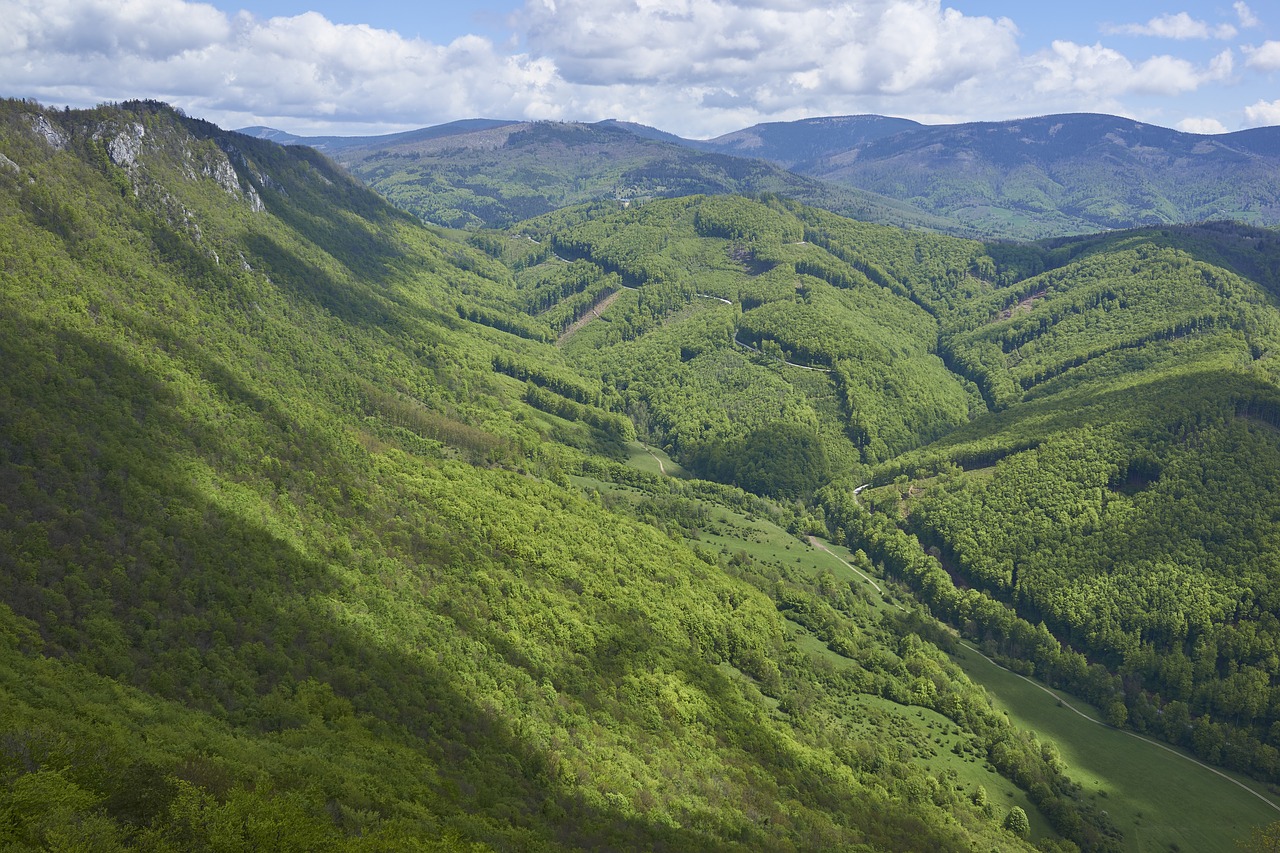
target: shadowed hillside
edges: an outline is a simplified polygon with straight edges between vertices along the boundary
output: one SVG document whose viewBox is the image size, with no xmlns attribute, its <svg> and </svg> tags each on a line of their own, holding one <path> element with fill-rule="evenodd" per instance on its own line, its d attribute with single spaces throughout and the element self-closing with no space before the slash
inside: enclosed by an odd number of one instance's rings
<svg viewBox="0 0 1280 853">
<path fill-rule="evenodd" d="M 558 326 L 521 304 L 554 303 L 636 273 L 620 244 L 614 270 L 569 269 L 529 239 L 478 235 L 477 247 L 444 240 L 348 177 L 321 154 L 232 134 L 145 101 L 72 113 L 9 100 L 0 105 L 0 474 L 0 840 L 7 849 L 425 849 L 1028 849 L 1031 841 L 1109 850 L 1120 834 L 1030 733 L 1015 729 L 933 643 L 946 635 L 922 610 L 896 611 L 833 574 L 796 534 L 822 529 L 815 512 L 772 479 L 780 504 L 723 483 L 666 479 L 628 465 L 643 416 L 628 386 L 556 341 Z M 695 232 L 721 233 L 754 208 L 740 200 L 693 216 Z M 763 447 L 803 447 L 817 461 L 824 444 L 773 426 L 757 433 Z M 945 377 L 915 338 L 901 355 Z M 814 462 L 806 493 L 830 473 Z M 821 424 L 836 425 L 839 409 L 824 403 Z M 919 309 L 900 299 L 891 311 L 917 318 Z M 777 212 L 787 237 L 794 214 Z M 717 545 L 699 540 L 713 523 Z"/>
</svg>

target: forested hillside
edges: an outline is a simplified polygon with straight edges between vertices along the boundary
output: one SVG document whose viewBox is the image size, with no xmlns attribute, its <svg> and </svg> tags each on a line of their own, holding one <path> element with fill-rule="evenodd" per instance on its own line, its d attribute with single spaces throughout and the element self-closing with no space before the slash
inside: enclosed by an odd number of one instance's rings
<svg viewBox="0 0 1280 853">
<path fill-rule="evenodd" d="M 1062 114 L 997 122 L 933 125 L 876 115 L 822 117 L 757 125 L 707 140 L 686 139 L 646 126 L 610 121 L 593 124 L 472 120 L 379 137 L 297 137 L 267 128 L 247 128 L 255 135 L 324 150 L 399 206 L 432 222 L 455 227 L 500 227 L 565 206 L 604 200 L 674 197 L 698 193 L 773 193 L 859 220 L 995 240 L 1030 240 L 1116 229 L 1229 220 L 1263 226 L 1280 223 L 1278 130 L 1267 127 L 1214 135 L 1185 133 L 1106 114 Z"/>
<path fill-rule="evenodd" d="M 1274 232 L 1222 227 L 1125 233 L 1060 245 L 1015 259 L 1031 275 L 957 308 L 923 290 L 916 293 L 940 318 L 940 344 L 948 363 L 977 382 L 994 413 L 876 470 L 875 483 L 896 482 L 853 501 L 846 486 L 827 493 L 828 520 L 841 522 L 861 542 L 874 540 L 886 565 L 918 587 L 932 608 L 1027 671 L 1092 698 L 1114 721 L 1185 746 L 1206 759 L 1274 780 L 1280 770 L 1280 691 L 1277 687 L 1277 471 L 1280 447 L 1275 359 L 1280 338 L 1275 308 L 1277 241 Z M 895 528 L 918 536 L 932 558 Z"/>
<path fill-rule="evenodd" d="M 965 232 L 964 224 L 921 211 L 911 205 L 846 186 L 837 186 L 790 172 L 752 154 L 745 157 L 699 150 L 697 144 L 641 126 L 622 123 L 506 122 L 475 120 L 385 136 L 347 139 L 290 137 L 264 127 L 246 129 L 267 138 L 285 137 L 289 144 L 313 145 L 327 153 L 394 204 L 432 223 L 455 228 L 505 227 L 521 220 L 568 206 L 606 200 L 640 200 L 706 193 L 712 194 L 773 192 L 860 219 L 949 232 Z"/>
<path fill-rule="evenodd" d="M 644 450 L 633 436 L 679 425 L 605 362 L 583 371 L 598 323 L 555 346 L 571 308 L 531 310 L 616 287 L 635 329 L 664 327 L 673 311 L 730 337 L 732 307 L 692 294 L 678 269 L 636 291 L 625 238 L 608 263 L 556 261 L 547 245 L 597 250 L 589 235 L 477 239 L 489 252 L 443 239 L 358 185 L 319 154 L 230 134 L 151 102 L 65 113 L 11 100 L 0 105 L 0 447 L 0 840 L 7 849 L 672 849 L 937 849 L 1114 848 L 1120 833 L 1041 742 L 1012 726 L 934 644 L 943 632 L 922 610 L 888 608 L 854 577 L 839 580 L 795 534 L 822 524 L 803 502 L 774 503 L 729 485 L 662 478 L 626 463 Z M 727 268 L 718 290 L 738 301 L 733 282 L 800 295 L 791 282 L 741 274 L 788 250 L 818 271 L 829 259 L 794 243 L 796 217 L 763 204 L 670 202 L 696 233 L 759 227 L 757 259 L 714 256 L 738 237 L 691 237 L 689 252 Z M 841 400 L 816 403 L 803 444 L 785 434 L 802 394 L 780 385 L 777 411 L 745 393 L 741 426 L 828 457 L 796 485 L 802 498 L 871 445 L 842 436 Z M 926 411 L 890 406 L 876 421 L 886 447 L 913 447 L 909 423 L 959 423 L 976 400 L 928 351 L 924 335 L 887 354 L 948 386 Z M 889 317 L 927 317 L 901 297 L 863 331 L 867 347 L 887 345 Z M 805 284 L 834 304 L 858 294 L 811 274 Z M 760 491 L 793 497 L 777 476 Z M 758 345 L 776 338 L 762 322 Z"/>
<path fill-rule="evenodd" d="M 695 195 L 567 206 L 500 230 L 435 230 L 388 203 L 318 152 L 226 132 L 150 101 L 72 112 L 9 100 L 0 104 L 0 694 L 0 845 L 8 849 L 199 849 L 1122 850 L 1149 843 L 1227 849 L 1272 817 L 1265 795 L 1249 819 L 1204 813 L 1200 826 L 1113 819 L 1104 797 L 1141 800 L 1139 791 L 1084 789 L 1053 743 L 1017 727 L 955 663 L 963 638 L 1012 668 L 1069 688 L 1122 724 L 1270 782 L 1280 781 L 1278 488 L 1280 242 L 1274 232 L 1233 225 L 1125 232 L 1043 244 L 990 244 L 851 220 L 777 196 Z"/>
<path fill-rule="evenodd" d="M 1032 239 L 1146 225 L 1193 223 L 1209 219 L 1230 219 L 1258 225 L 1273 225 L 1280 221 L 1277 145 L 1278 131 L 1274 126 L 1214 135 L 1191 134 L 1108 115 L 1064 114 L 1005 121 L 929 126 L 872 116 L 836 117 L 760 126 L 696 145 L 710 150 L 763 157 L 809 177 L 873 192 L 906 203 L 922 211 L 966 225 L 972 232 L 998 239 Z M 895 121 L 898 133 L 886 133 Z"/>
<path fill-rule="evenodd" d="M 1280 410 L 1275 358 L 1280 349 L 1280 317 L 1276 312 L 1280 242 L 1275 233 L 1232 224 L 1142 231 L 1040 245 L 983 244 L 859 223 L 775 199 L 698 198 L 651 203 L 635 210 L 577 210 L 523 224 L 520 234 L 557 254 L 517 280 L 601 282 L 564 300 L 601 316 L 562 342 L 565 356 L 621 390 L 641 435 L 675 454 L 694 472 L 775 497 L 806 500 L 821 483 L 817 504 L 829 530 L 915 589 L 936 613 L 1010 665 L 1090 698 L 1112 721 L 1181 745 L 1207 760 L 1273 781 L 1280 778 L 1276 521 Z"/>
</svg>

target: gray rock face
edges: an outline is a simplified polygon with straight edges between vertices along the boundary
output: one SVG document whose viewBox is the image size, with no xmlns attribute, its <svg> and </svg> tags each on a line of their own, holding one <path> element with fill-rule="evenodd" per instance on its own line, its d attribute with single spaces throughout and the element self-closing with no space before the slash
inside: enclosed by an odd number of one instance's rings
<svg viewBox="0 0 1280 853">
<path fill-rule="evenodd" d="M 0 168 L 11 170 L 16 174 L 21 174 L 21 169 L 18 164 L 0 152 Z"/>
<path fill-rule="evenodd" d="M 220 156 L 215 156 L 203 163 L 201 171 L 204 176 L 213 179 L 224 191 L 233 196 L 239 196 L 242 191 L 238 177 L 229 159 L 224 154 Z"/>
<path fill-rule="evenodd" d="M 260 197 L 253 185 L 247 181 L 243 186 L 230 159 L 230 153 L 220 149 L 212 160 L 203 164 L 202 173 L 217 182 L 222 189 L 232 196 L 245 198 L 254 212 L 260 212 L 265 209 Z"/>
<path fill-rule="evenodd" d="M 126 168 L 132 167 L 136 162 L 142 147 L 142 141 L 145 134 L 145 128 L 140 124 L 127 125 L 121 133 L 107 142 L 107 152 L 112 162 L 118 166 Z"/>
<path fill-rule="evenodd" d="M 43 115 L 36 115 L 32 121 L 32 128 L 34 132 L 45 140 L 48 145 L 56 150 L 61 151 L 67 148 L 69 140 L 65 133 L 55 126 Z"/>
</svg>

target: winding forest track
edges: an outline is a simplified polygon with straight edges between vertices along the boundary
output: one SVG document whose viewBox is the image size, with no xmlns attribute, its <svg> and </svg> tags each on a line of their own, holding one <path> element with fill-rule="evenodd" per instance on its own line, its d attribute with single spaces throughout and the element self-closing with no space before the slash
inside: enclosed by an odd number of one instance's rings
<svg viewBox="0 0 1280 853">
<path fill-rule="evenodd" d="M 805 370 L 825 373 L 829 374 L 833 372 L 830 368 L 824 368 L 801 364 L 782 359 L 784 365 Z M 738 346 L 753 352 L 763 355 L 760 349 L 754 346 L 741 342 L 738 338 L 736 329 L 733 340 L 733 342 Z"/>
<path fill-rule="evenodd" d="M 665 476 L 668 475 L 663 460 L 656 454 L 652 450 L 648 445 L 641 444 L 642 446 L 647 453 L 657 462 L 660 473 Z"/>
<path fill-rule="evenodd" d="M 889 600 L 885 591 L 875 580 L 845 560 L 833 551 L 821 540 L 815 536 L 809 535 L 808 540 L 813 547 L 829 554 L 873 586 L 881 596 L 884 603 L 905 612 L 906 608 L 899 604 Z"/>
</svg>

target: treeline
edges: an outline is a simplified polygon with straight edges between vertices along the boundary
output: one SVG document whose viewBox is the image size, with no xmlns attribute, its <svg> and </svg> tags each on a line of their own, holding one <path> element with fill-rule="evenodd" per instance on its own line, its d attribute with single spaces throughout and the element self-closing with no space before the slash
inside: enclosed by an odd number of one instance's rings
<svg viewBox="0 0 1280 853">
<path fill-rule="evenodd" d="M 583 422 L 603 431 L 618 441 L 635 441 L 636 435 L 634 424 L 624 415 L 605 411 L 594 406 L 576 402 L 540 387 L 532 382 L 527 385 L 523 400 L 536 408 L 569 420 Z"/>
<path fill-rule="evenodd" d="M 522 359 L 508 353 L 495 353 L 491 361 L 494 370 L 522 381 L 529 381 L 558 395 L 583 404 L 593 406 L 603 406 L 604 395 L 602 389 L 597 385 L 588 384 L 579 374 L 563 369 L 557 370 L 548 365 Z"/>
<path fill-rule="evenodd" d="M 803 239 L 803 226 L 794 216 L 740 196 L 713 196 L 700 200 L 694 218 L 694 226 L 700 236 L 771 245 L 797 242 Z"/>
<path fill-rule="evenodd" d="M 827 572 L 808 576 L 794 569 L 736 554 L 729 561 L 730 570 L 773 596 L 780 613 L 812 634 L 844 659 L 841 670 L 813 668 L 814 692 L 782 697 L 789 712 L 822 708 L 821 695 L 850 685 L 902 705 L 931 709 L 957 724 L 969 736 L 952 750 L 984 760 L 1027 792 L 1030 800 L 1058 833 L 1081 850 L 1099 851 L 1121 849 L 1121 836 L 1104 812 L 1086 800 L 1080 787 L 1069 778 L 1055 748 L 1011 727 L 1003 714 L 996 712 L 983 690 L 971 684 L 941 650 L 955 641 L 933 618 L 915 610 L 882 619 L 870 618 L 875 609 L 858 583 L 842 584 Z M 852 558 L 866 569 L 872 568 L 867 554 L 858 549 Z M 943 800 L 956 794 L 934 789 L 929 795 Z M 842 715 L 835 713 L 831 724 L 838 725 Z M 1057 847 L 1055 841 L 1045 840 L 1050 849 Z"/>
<path fill-rule="evenodd" d="M 585 290 L 561 301 L 541 315 L 541 319 L 553 328 L 563 333 L 576 322 L 595 310 L 619 290 L 619 283 L 616 277 L 611 274 L 591 285 Z"/>
<path fill-rule="evenodd" d="M 704 443 L 686 455 L 685 460 L 692 469 L 705 477 L 737 486 L 747 491 L 785 500 L 810 499 L 815 490 L 829 478 L 829 464 L 820 438 L 816 430 L 806 425 L 782 422 L 774 422 L 757 427 L 738 440 L 726 439 Z"/>
<path fill-rule="evenodd" d="M 903 497 L 893 488 L 862 493 L 862 503 L 888 514 L 875 516 L 873 540 L 886 542 L 878 559 L 910 581 L 934 611 L 1003 657 L 1009 665 L 1071 690 L 1103 708 L 1115 725 L 1126 724 L 1191 749 L 1203 758 L 1269 780 L 1280 774 L 1280 744 L 1276 740 L 1280 698 L 1274 662 L 1280 651 L 1280 625 L 1271 614 L 1280 601 L 1267 555 L 1280 546 L 1264 520 L 1278 510 L 1270 473 L 1280 461 L 1274 427 L 1240 420 L 1250 412 L 1273 413 L 1275 392 L 1222 374 L 1210 380 L 1169 382 L 1114 398 L 1136 426 L 1164 411 L 1193 413 L 1166 421 L 1165 432 L 1118 433 L 1110 415 L 1090 413 L 1099 427 L 1078 426 L 1028 451 L 1013 444 L 979 464 L 995 464 L 994 471 L 981 478 L 965 477 L 957 468 L 931 463 L 942 473 L 912 499 L 906 532 L 888 530 Z M 869 524 L 844 496 L 840 516 L 827 504 L 827 518 Z"/>
<path fill-rule="evenodd" d="M 522 283 L 522 289 L 528 291 L 523 300 L 523 307 L 526 312 L 535 314 L 545 312 L 564 300 L 585 292 L 597 294 L 604 289 L 615 289 L 621 284 L 616 274 L 605 273 L 598 265 L 580 259 L 567 265 L 549 265 L 539 269 L 535 278 Z"/>
<path fill-rule="evenodd" d="M 554 334 L 544 327 L 539 326 L 519 316 L 472 304 L 466 305 L 459 303 L 456 308 L 458 316 L 462 319 L 500 330 L 526 339 L 543 342 L 554 340 Z"/>
</svg>

